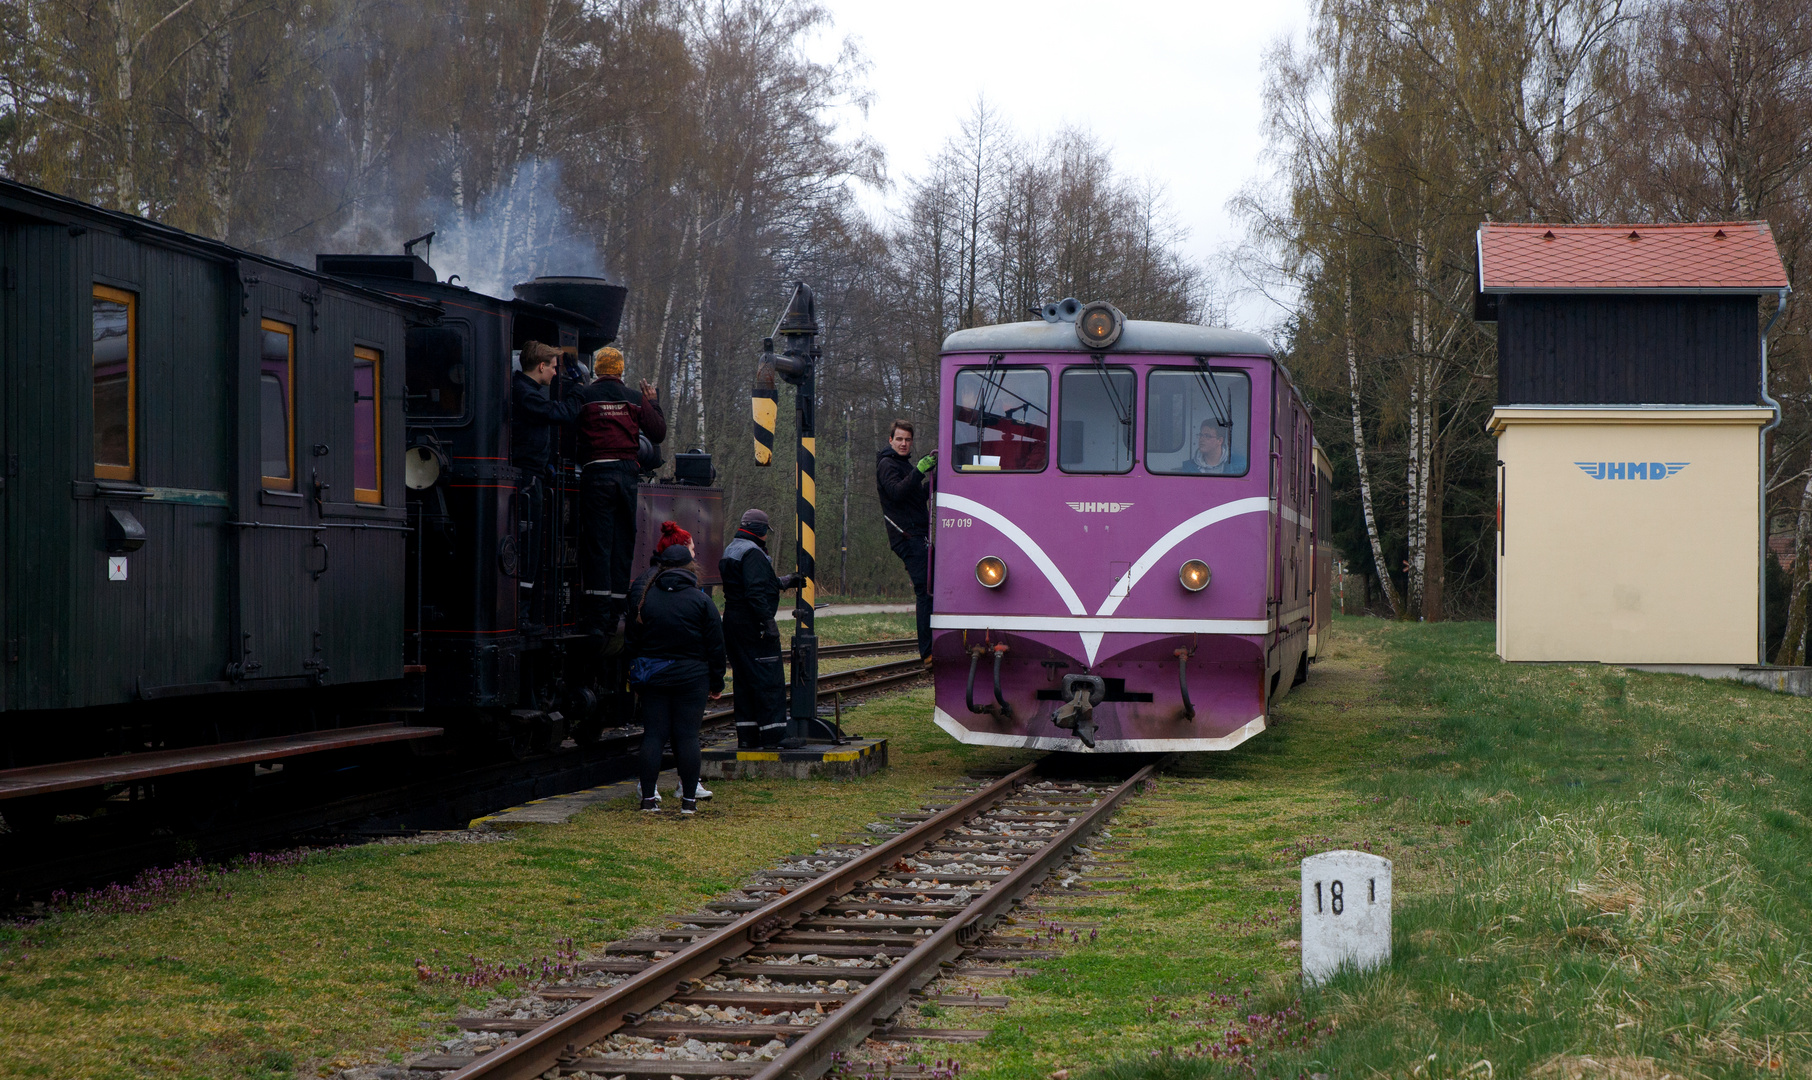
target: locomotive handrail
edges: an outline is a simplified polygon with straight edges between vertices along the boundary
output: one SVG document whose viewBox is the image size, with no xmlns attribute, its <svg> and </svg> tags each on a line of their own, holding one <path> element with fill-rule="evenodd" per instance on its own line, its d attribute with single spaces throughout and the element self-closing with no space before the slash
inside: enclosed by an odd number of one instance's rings
<svg viewBox="0 0 1812 1080">
<path fill-rule="evenodd" d="M 230 526 L 260 529 L 271 529 L 301 531 L 311 531 L 332 528 L 363 530 L 415 532 L 413 528 L 405 526 L 383 525 L 364 523 L 355 523 L 325 522 L 307 525 L 297 525 L 231 520 L 223 524 Z"/>
</svg>

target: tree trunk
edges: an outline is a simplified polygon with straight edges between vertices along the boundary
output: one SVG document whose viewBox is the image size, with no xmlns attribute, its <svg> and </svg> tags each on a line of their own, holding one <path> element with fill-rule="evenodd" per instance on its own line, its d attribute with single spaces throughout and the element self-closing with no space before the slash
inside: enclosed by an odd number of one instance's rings
<svg viewBox="0 0 1812 1080">
<path fill-rule="evenodd" d="M 116 150 L 114 156 L 115 205 L 122 211 L 135 214 L 140 208 L 134 172 L 134 156 L 136 129 L 133 114 L 133 64 L 135 51 L 128 24 L 127 0 L 112 0 L 111 7 L 115 25 L 114 45 L 115 75 L 114 97 Z"/>
<path fill-rule="evenodd" d="M 1774 659 L 1776 665 L 1803 665 L 1806 661 L 1804 646 L 1807 626 L 1808 604 L 1812 597 L 1808 589 L 1809 578 L 1812 574 L 1812 528 L 1812 469 L 1809 469 L 1802 492 L 1796 521 L 1790 609 L 1782 642 Z"/>
<path fill-rule="evenodd" d="M 1362 417 L 1356 339 L 1352 325 L 1352 290 L 1349 278 L 1345 291 L 1345 341 L 1356 468 L 1359 480 L 1365 526 L 1383 594 L 1393 616 L 1398 616 L 1402 608 L 1383 555 L 1373 502 L 1372 488 L 1367 461 Z"/>
<path fill-rule="evenodd" d="M 1421 614 L 1425 622 L 1438 622 L 1444 618 L 1444 543 L 1442 523 L 1443 518 L 1445 454 L 1440 451 L 1441 442 L 1437 434 L 1435 442 L 1436 450 L 1431 455 L 1425 521 L 1425 563 Z M 1430 417 L 1431 424 L 1437 418 Z"/>
</svg>

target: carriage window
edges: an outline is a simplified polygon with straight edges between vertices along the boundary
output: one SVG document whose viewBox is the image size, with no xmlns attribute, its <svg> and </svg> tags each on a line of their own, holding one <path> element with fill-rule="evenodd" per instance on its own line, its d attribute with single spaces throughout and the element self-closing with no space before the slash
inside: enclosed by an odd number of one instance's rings
<svg viewBox="0 0 1812 1080">
<path fill-rule="evenodd" d="M 1071 472 L 1122 473 L 1130 470 L 1132 463 L 1136 379 L 1131 369 L 1089 366 L 1066 369 L 1062 374 L 1060 414 L 1059 459 L 1061 469 Z"/>
<path fill-rule="evenodd" d="M 1155 368 L 1148 376 L 1148 412 L 1145 457 L 1147 471 L 1160 474 L 1244 476 L 1248 469 L 1250 429 L 1250 378 L 1243 372 L 1194 368 Z"/>
<path fill-rule="evenodd" d="M 294 491 L 294 326 L 266 319 L 262 321 L 259 389 L 262 474 L 264 488 Z"/>
<path fill-rule="evenodd" d="M 378 402 L 380 352 L 357 346 L 354 350 L 352 411 L 354 441 L 353 462 L 354 498 L 359 503 L 381 503 L 381 459 L 380 416 Z"/>
<path fill-rule="evenodd" d="M 986 367 L 960 370 L 956 376 L 953 442 L 957 471 L 1039 472 L 1048 464 L 1050 375 L 1045 369 Z"/>
<path fill-rule="evenodd" d="M 95 473 L 97 478 L 127 480 L 135 479 L 135 426 L 136 296 L 131 293 L 98 285 L 93 288 L 91 376 Z"/>
<path fill-rule="evenodd" d="M 465 414 L 465 391 L 471 366 L 468 344 L 470 327 L 461 322 L 449 320 L 438 326 L 409 329 L 407 338 L 405 385 L 406 411 L 410 417 L 430 420 L 463 418 Z"/>
</svg>

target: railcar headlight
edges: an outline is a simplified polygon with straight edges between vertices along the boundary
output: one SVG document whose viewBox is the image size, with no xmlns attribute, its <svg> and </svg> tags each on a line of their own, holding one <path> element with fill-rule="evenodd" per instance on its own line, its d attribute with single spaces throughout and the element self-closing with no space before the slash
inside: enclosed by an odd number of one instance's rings
<svg viewBox="0 0 1812 1080">
<path fill-rule="evenodd" d="M 986 556 L 976 563 L 976 580 L 986 588 L 997 588 L 1003 584 L 1007 578 L 1007 568 L 1003 560 L 994 556 Z"/>
<path fill-rule="evenodd" d="M 1182 564 L 1179 574 L 1179 579 L 1184 588 L 1192 592 L 1198 592 L 1207 587 L 1211 579 L 1209 567 L 1201 560 L 1191 559 Z"/>
<path fill-rule="evenodd" d="M 1076 333 L 1083 346 L 1092 349 L 1107 349 L 1117 342 L 1124 328 L 1125 318 L 1119 310 L 1105 301 L 1095 301 L 1083 306 L 1076 320 Z"/>
</svg>

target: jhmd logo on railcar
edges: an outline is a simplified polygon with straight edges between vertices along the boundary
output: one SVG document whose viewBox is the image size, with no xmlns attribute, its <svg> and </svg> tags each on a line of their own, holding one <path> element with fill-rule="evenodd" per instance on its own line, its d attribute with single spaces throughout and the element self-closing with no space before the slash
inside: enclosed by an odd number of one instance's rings
<svg viewBox="0 0 1812 1080">
<path fill-rule="evenodd" d="M 1129 502 L 1071 501 L 1066 504 L 1077 513 L 1117 513 L 1130 508 L 1133 504 Z"/>
<path fill-rule="evenodd" d="M 1675 475 L 1691 463 L 1683 462 L 1574 462 L 1578 467 L 1591 478 L 1601 480 L 1661 480 Z"/>
</svg>

